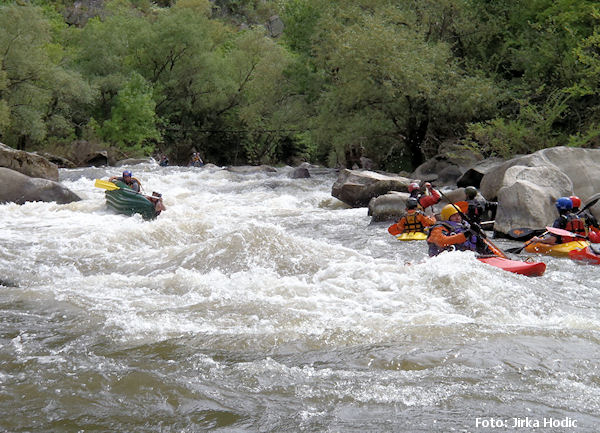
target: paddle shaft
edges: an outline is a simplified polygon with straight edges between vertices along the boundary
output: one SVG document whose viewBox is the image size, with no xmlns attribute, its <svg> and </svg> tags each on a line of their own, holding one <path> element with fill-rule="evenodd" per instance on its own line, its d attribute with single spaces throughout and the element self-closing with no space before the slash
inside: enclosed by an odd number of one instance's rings
<svg viewBox="0 0 600 433">
<path fill-rule="evenodd" d="M 488 239 L 486 234 L 482 230 L 477 234 L 490 249 L 494 254 L 498 256 L 503 258 L 507 258 L 506 254 L 500 249 L 496 246 Z M 438 191 L 442 197 L 443 197 L 454 207 L 464 220 L 471 224 L 473 222 L 461 211 L 459 207 L 454 204 L 442 191 L 438 189 Z"/>
</svg>

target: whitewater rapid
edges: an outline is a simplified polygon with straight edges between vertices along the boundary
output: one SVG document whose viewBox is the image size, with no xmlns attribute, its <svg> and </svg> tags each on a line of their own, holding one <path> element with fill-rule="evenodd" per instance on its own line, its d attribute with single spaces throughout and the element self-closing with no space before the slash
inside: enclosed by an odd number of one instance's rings
<svg viewBox="0 0 600 433">
<path fill-rule="evenodd" d="M 399 242 L 387 233 L 387 223 L 371 224 L 366 208 L 350 209 L 330 195 L 337 174 L 334 170 L 312 169 L 310 179 L 291 179 L 289 167 L 270 173 L 237 174 L 220 168 L 161 167 L 150 163 L 130 167 L 146 191 L 161 191 L 167 209 L 154 221 L 114 214 L 106 208 L 103 189 L 94 188 L 94 179 L 118 174 L 123 168 L 86 168 L 60 171 L 61 182 L 83 199 L 70 204 L 38 203 L 0 205 L 0 318 L 0 431 L 218 431 L 397 432 L 498 431 L 481 420 L 518 418 L 576 420 L 576 429 L 550 426 L 543 431 L 595 431 L 600 419 L 598 359 L 600 352 L 599 267 L 578 265 L 566 259 L 543 258 L 548 266 L 545 276 L 531 279 L 479 263 L 471 253 L 451 253 L 428 259 L 424 243 Z M 532 431 L 524 424 L 509 431 Z M 520 245 L 497 240 L 500 247 Z"/>
</svg>

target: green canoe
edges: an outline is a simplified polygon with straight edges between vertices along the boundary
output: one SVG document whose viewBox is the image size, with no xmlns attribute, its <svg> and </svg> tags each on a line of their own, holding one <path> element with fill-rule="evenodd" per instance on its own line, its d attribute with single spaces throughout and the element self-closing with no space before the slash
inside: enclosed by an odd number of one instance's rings
<svg viewBox="0 0 600 433">
<path fill-rule="evenodd" d="M 115 184 L 120 188 L 118 189 L 105 191 L 105 195 L 108 208 L 113 210 L 120 214 L 131 215 L 138 213 L 142 215 L 143 219 L 148 220 L 155 219 L 157 215 L 154 204 L 143 195 L 134 191 L 122 182 L 116 180 Z"/>
</svg>

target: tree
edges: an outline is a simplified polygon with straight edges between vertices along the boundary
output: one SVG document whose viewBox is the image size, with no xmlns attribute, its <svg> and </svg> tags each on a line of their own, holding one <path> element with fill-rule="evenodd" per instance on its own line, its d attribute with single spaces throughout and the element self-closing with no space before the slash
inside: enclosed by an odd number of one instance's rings
<svg viewBox="0 0 600 433">
<path fill-rule="evenodd" d="M 125 150 L 130 152 L 150 154 L 154 149 L 152 140 L 156 141 L 161 138 L 156 125 L 157 117 L 155 113 L 155 103 L 152 97 L 152 89 L 141 75 L 134 72 L 126 85 L 118 92 L 115 104 L 112 109 L 111 118 L 104 122 L 100 130 L 101 136 L 107 141 L 118 144 Z"/>
<path fill-rule="evenodd" d="M 331 11 L 320 26 L 323 30 L 316 50 L 318 65 L 330 75 L 329 85 L 321 100 L 317 134 L 317 141 L 334 143 L 339 160 L 346 146 L 360 143 L 369 155 L 379 156 L 380 161 L 387 169 L 414 168 L 424 161 L 423 145 L 438 131 L 448 132 L 474 118 L 494 113 L 497 93 L 493 84 L 482 76 L 477 77 L 466 74 L 454 60 L 449 45 L 443 42 L 427 41 L 410 11 L 396 9 L 387 5 L 367 10 L 359 7 L 348 7 L 339 12 Z"/>
<path fill-rule="evenodd" d="M 90 88 L 80 75 L 63 66 L 65 54 L 61 48 L 60 41 L 56 42 L 53 37 L 52 24 L 44 15 L 41 9 L 33 6 L 20 6 L 14 5 L 0 6 L 0 26 L 3 30 L 0 34 L 0 120 L 6 127 L 1 137 L 3 141 L 12 146 L 23 149 L 33 144 L 40 144 L 46 138 L 62 139 L 72 137 L 75 129 L 74 112 L 79 105 L 89 103 L 93 94 Z"/>
</svg>

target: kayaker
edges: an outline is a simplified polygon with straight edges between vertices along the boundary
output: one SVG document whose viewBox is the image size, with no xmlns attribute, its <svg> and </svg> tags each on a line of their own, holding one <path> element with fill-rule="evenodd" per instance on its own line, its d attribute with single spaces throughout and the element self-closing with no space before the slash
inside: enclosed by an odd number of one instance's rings
<svg viewBox="0 0 600 433">
<path fill-rule="evenodd" d="M 166 210 L 166 206 L 164 206 L 162 196 L 163 195 L 159 193 L 154 191 L 153 193 L 152 191 L 152 196 L 147 196 L 148 200 L 149 200 L 154 204 L 157 217 L 163 210 Z"/>
<path fill-rule="evenodd" d="M 470 221 L 474 223 L 481 224 L 481 217 L 491 212 L 491 219 L 494 219 L 497 207 L 497 202 L 492 202 L 485 199 L 477 199 L 478 191 L 474 186 L 467 186 L 464 191 L 467 199 L 468 207 L 466 214 Z"/>
<path fill-rule="evenodd" d="M 124 183 L 130 188 L 137 192 L 140 192 L 141 184 L 138 179 L 134 178 L 130 170 L 126 170 L 122 172 L 122 177 L 118 177 L 114 176 L 109 178 L 111 182 L 116 180 Z"/>
<path fill-rule="evenodd" d="M 432 188 L 431 184 L 427 181 L 424 185 L 430 195 L 422 194 L 421 189 L 419 183 L 415 182 L 411 182 L 407 188 L 411 198 L 415 198 L 420 208 L 419 210 L 424 210 L 429 207 L 439 202 L 440 198 L 439 192 Z"/>
<path fill-rule="evenodd" d="M 573 204 L 569 197 L 559 197 L 555 204 L 559 214 L 558 218 L 554 222 L 552 227 L 558 228 L 585 236 L 586 232 L 584 221 L 572 212 Z M 557 235 L 550 233 L 548 233 L 541 237 L 536 236 L 532 238 L 530 243 L 539 242 L 549 244 L 559 244 L 574 241 L 581 238 L 577 238 Z"/>
<path fill-rule="evenodd" d="M 594 243 L 600 243 L 600 227 L 598 222 L 596 218 L 587 210 L 579 214 L 579 210 L 581 206 L 581 199 L 577 196 L 570 196 L 569 198 L 572 203 L 572 212 L 577 215 L 578 215 L 580 219 L 583 219 L 585 226 L 587 230 L 587 235 L 589 240 Z"/>
<path fill-rule="evenodd" d="M 462 218 L 456 206 L 449 204 L 442 208 L 440 215 L 442 220 L 433 225 L 428 234 L 427 241 L 429 248 L 429 255 L 434 256 L 439 254 L 444 251 L 461 250 L 461 251 L 468 250 L 477 251 L 477 234 L 468 225 L 463 223 Z"/>
<path fill-rule="evenodd" d="M 388 232 L 393 235 L 398 235 L 407 232 L 425 232 L 425 228 L 432 226 L 436 222 L 435 218 L 425 215 L 423 211 L 418 209 L 419 204 L 417 199 L 413 197 L 409 197 L 406 202 L 406 213 L 394 224 L 388 228 Z"/>
</svg>

